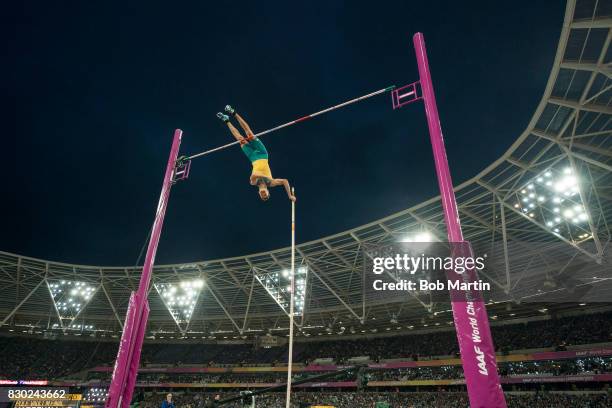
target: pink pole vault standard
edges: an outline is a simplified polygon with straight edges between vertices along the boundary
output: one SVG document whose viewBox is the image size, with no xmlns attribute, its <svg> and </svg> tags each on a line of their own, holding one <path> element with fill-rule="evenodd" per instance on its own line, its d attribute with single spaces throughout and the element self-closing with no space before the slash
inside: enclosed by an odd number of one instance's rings
<svg viewBox="0 0 612 408">
<path fill-rule="evenodd" d="M 164 178 L 160 197 L 150 239 L 148 246 L 139 286 L 137 292 L 132 292 L 130 299 L 124 327 L 114 368 L 108 396 L 106 403 L 106 408 L 126 408 L 130 405 L 139 365 L 142 345 L 145 333 L 149 311 L 148 294 L 153 267 L 160 237 L 171 188 L 174 182 L 186 178 L 186 174 L 177 174 L 181 170 L 176 168 L 177 160 L 183 132 L 178 128 L 174 133 L 172 146 Z M 182 173 L 186 173 L 183 168 Z"/>
<path fill-rule="evenodd" d="M 498 375 L 494 347 L 491 335 L 485 304 L 480 294 L 476 291 L 455 291 L 451 296 L 454 319 L 471 408 L 506 408 L 506 403 Z M 420 79 L 421 90 L 424 103 L 437 174 L 448 237 L 453 249 L 453 256 L 473 256 L 469 243 L 464 241 L 443 138 L 427 56 L 423 33 L 416 33 L 413 38 Z M 475 280 L 476 271 L 472 270 L 460 275 L 451 270 L 448 274 L 450 279 L 459 280 Z"/>
</svg>

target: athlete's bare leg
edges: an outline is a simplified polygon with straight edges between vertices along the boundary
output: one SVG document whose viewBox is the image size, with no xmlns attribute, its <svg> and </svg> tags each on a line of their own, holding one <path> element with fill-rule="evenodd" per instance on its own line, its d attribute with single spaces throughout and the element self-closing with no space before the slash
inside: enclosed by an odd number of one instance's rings
<svg viewBox="0 0 612 408">
<path fill-rule="evenodd" d="M 254 136 L 254 134 L 251 129 L 247 122 L 237 113 L 235 113 L 234 117 L 236 118 L 239 124 L 242 128 L 248 137 L 250 137 Z"/>
<path fill-rule="evenodd" d="M 244 140 L 244 138 L 238 129 L 235 128 L 232 123 L 228 121 L 226 123 L 230 131 L 236 140 L 240 141 Z"/>
</svg>

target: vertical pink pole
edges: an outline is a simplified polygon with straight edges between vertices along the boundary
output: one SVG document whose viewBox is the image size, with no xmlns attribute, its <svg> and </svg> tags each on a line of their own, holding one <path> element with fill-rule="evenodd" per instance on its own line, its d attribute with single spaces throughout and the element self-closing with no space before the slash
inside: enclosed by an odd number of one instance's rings
<svg viewBox="0 0 612 408">
<path fill-rule="evenodd" d="M 464 300 L 457 300 L 457 296 L 452 296 L 452 308 L 471 407 L 494 408 L 506 408 L 506 403 L 498 375 L 494 348 L 485 305 L 480 296 L 475 298 L 466 293 Z M 416 33 L 413 37 L 421 86 L 439 186 L 449 242 L 459 244 L 465 251 L 464 241 L 443 138 L 427 56 L 423 33 Z M 469 274 L 475 274 L 475 271 L 470 271 Z"/>
<path fill-rule="evenodd" d="M 144 301 L 147 296 L 157 249 L 161 234 L 163 223 L 170 193 L 173 182 L 172 181 L 176 161 L 178 157 L 182 135 L 182 130 L 176 129 L 175 131 L 169 159 L 167 165 L 157 210 L 147 251 L 143 268 L 143 271 L 138 289 L 138 293 Z"/>
<path fill-rule="evenodd" d="M 122 401 L 126 401 L 128 406 L 131 401 L 137 377 L 140 360 L 140 354 L 145 334 L 149 312 L 151 312 L 147 300 L 144 305 L 143 314 L 137 329 L 138 334 L 135 339 L 134 351 L 132 360 L 130 366 L 127 367 L 128 372 L 124 392 L 122 396 Z"/>
<path fill-rule="evenodd" d="M 135 292 L 132 292 L 129 301 L 123 333 L 119 344 L 119 348 L 113 371 L 111 384 L 109 388 L 109 392 L 105 407 L 119 407 L 121 396 L 122 395 L 127 373 L 127 368 L 130 357 L 131 344 L 133 336 L 133 331 L 136 326 L 137 301 Z"/>
<path fill-rule="evenodd" d="M 132 292 L 125 324 L 106 403 L 106 408 L 125 408 L 129 407 L 137 374 L 143 340 L 145 334 L 148 315 L 148 293 L 153 267 L 162 229 L 171 189 L 173 176 L 182 138 L 182 133 L 181 129 L 175 129 L 172 146 L 164 177 L 162 188 L 150 239 L 147 250 L 139 286 L 136 293 Z"/>
</svg>

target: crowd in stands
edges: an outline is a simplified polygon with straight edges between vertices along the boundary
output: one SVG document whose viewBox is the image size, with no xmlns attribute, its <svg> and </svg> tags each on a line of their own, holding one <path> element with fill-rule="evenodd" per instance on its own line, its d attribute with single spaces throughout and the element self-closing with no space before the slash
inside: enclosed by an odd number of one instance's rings
<svg viewBox="0 0 612 408">
<path fill-rule="evenodd" d="M 262 373 L 236 374 L 229 373 L 217 374 L 208 374 L 204 373 L 190 374 L 148 373 L 139 374 L 138 381 L 142 383 L 161 383 L 165 382 L 184 383 L 201 383 L 205 384 L 218 383 L 282 383 L 286 381 L 286 373 L 279 372 L 277 373 L 272 373 L 260 372 Z M 104 378 L 109 379 L 108 374 Z M 293 377 L 298 379 L 298 376 Z"/>
<path fill-rule="evenodd" d="M 368 372 L 368 379 L 374 381 L 399 381 L 422 380 L 458 379 L 463 378 L 463 370 L 461 366 L 442 366 L 438 367 L 428 367 L 410 368 L 387 370 L 373 370 Z"/>
<path fill-rule="evenodd" d="M 392 408 L 403 408 L 458 407 L 465 408 L 469 407 L 467 395 L 463 393 L 446 394 L 438 393 L 367 393 L 345 392 L 328 393 L 308 392 L 293 392 L 292 397 L 292 407 L 309 407 L 313 405 L 330 405 L 336 408 L 372 408 L 376 402 L 388 402 Z M 256 397 L 256 407 L 285 408 L 285 393 L 278 392 Z M 176 405 L 182 408 L 202 408 L 206 399 L 212 397 L 199 394 L 176 395 Z M 164 397 L 160 394 L 154 394 L 147 397 L 141 408 L 159 408 L 158 402 Z M 222 407 L 235 408 L 242 407 L 239 402 L 226 404 Z M 220 396 L 224 398 L 234 396 L 229 394 Z"/>
<path fill-rule="evenodd" d="M 188 362 L 192 364 L 223 365 L 260 364 L 287 361 L 287 347 L 278 347 L 266 349 L 261 347 L 257 349 L 251 344 L 148 344 L 144 344 L 141 360 L 144 364 L 150 363 L 173 364 L 184 362 Z M 295 343 L 294 348 L 295 352 L 294 355 L 299 355 L 301 348 L 301 343 Z"/>
<path fill-rule="evenodd" d="M 583 358 L 567 360 L 527 361 L 498 364 L 500 375 L 504 376 L 521 375 L 563 375 L 594 374 L 607 373 L 612 372 L 612 357 L 590 357 L 588 358 Z"/>
<path fill-rule="evenodd" d="M 388 402 L 391 408 L 469 408 L 469 402 L 466 394 L 461 392 L 446 392 L 442 393 L 434 392 L 398 393 L 340 392 L 330 393 L 294 392 L 292 396 L 292 407 L 300 407 L 314 405 L 331 405 L 337 408 L 372 408 L 376 402 Z M 610 396 L 603 393 L 581 394 L 545 393 L 515 394 L 506 394 L 506 398 L 509 408 L 608 408 L 612 402 Z M 174 394 L 174 399 L 178 408 L 202 408 L 206 399 L 213 396 L 198 394 L 188 394 L 180 395 Z M 274 393 L 256 398 L 256 407 L 277 408 L 285 408 L 285 393 Z M 161 400 L 165 398 L 163 394 L 153 394 L 147 396 L 140 408 L 158 408 Z M 240 403 L 230 404 L 223 407 L 234 408 L 241 407 Z M 234 395 L 221 395 L 224 398 Z"/>
<path fill-rule="evenodd" d="M 521 349 L 554 347 L 567 344 L 583 344 L 612 341 L 612 313 L 569 317 L 511 325 L 491 326 L 492 335 L 498 351 L 505 351 Z M 354 340 L 325 343 L 307 343 L 299 355 L 301 361 L 324 357 L 334 358 L 338 362 L 342 362 L 353 356 L 370 356 L 374 361 L 391 358 L 403 358 L 419 356 L 452 355 L 459 352 L 455 331 L 448 331 L 410 336 L 397 336 L 390 338 L 381 337 L 367 340 Z"/>
<path fill-rule="evenodd" d="M 78 341 L 51 341 L 34 338 L 14 337 L 0 337 L 0 379 L 47 379 L 60 378 L 66 375 L 76 372 L 103 362 L 111 361 L 116 357 L 117 347 L 116 343 L 97 343 Z"/>
<path fill-rule="evenodd" d="M 116 342 L 98 341 L 83 341 L 47 340 L 30 337 L 0 337 L 0 349 L 4 350 L 0 355 L 1 376 L 12 378 L 59 378 L 98 365 L 113 365 L 118 346 Z M 294 362 L 303 363 L 327 357 L 339 364 L 354 356 L 368 356 L 375 361 L 391 358 L 407 358 L 418 359 L 424 356 L 452 355 L 458 352 L 455 331 L 450 331 L 356 340 L 345 340 L 306 342 L 296 342 L 294 346 Z M 530 348 L 553 348 L 563 345 L 585 344 L 612 341 L 612 313 L 608 312 L 511 325 L 492 326 L 493 338 L 499 351 Z M 279 347 L 266 349 L 256 348 L 251 344 L 207 344 L 177 341 L 177 343 L 144 343 L 141 359 L 141 364 L 197 364 L 213 366 L 222 365 L 239 365 L 273 364 L 287 362 L 287 347 Z M 509 375 L 519 373 L 514 369 L 504 373 Z"/>
<path fill-rule="evenodd" d="M 501 376 L 528 375 L 556 376 L 563 375 L 593 374 L 608 373 L 612 372 L 612 357 L 590 357 L 577 359 L 563 360 L 529 361 L 504 362 L 497 365 Z M 463 371 L 461 366 L 440 366 L 436 367 L 427 367 L 409 368 L 389 370 L 374 370 L 370 371 L 370 379 L 378 381 L 398 381 L 421 380 L 458 379 L 463 378 Z"/>
<path fill-rule="evenodd" d="M 393 358 L 419 358 L 419 356 L 454 355 L 459 352 L 455 331 L 450 331 L 367 339 L 305 342 L 296 342 L 294 346 L 294 362 L 309 362 L 319 358 L 332 358 L 337 364 L 344 364 L 350 357 L 361 356 L 368 356 L 374 361 Z M 597 314 L 501 326 L 492 326 L 492 334 L 498 351 L 505 351 L 532 348 L 548 348 L 569 345 L 583 344 L 612 341 L 612 313 Z M 249 345 L 156 345 L 151 347 L 145 346 L 142 362 L 173 363 L 178 361 L 213 365 L 224 364 L 238 364 L 247 365 L 287 361 L 287 348 L 256 349 Z"/>
<path fill-rule="evenodd" d="M 562 360 L 527 361 L 505 362 L 498 364 L 499 371 L 502 376 L 525 375 L 532 375 L 551 376 L 589 374 L 612 373 L 612 357 L 589 357 L 585 358 Z M 139 374 L 138 381 L 142 383 L 198 383 L 202 384 L 223 383 L 284 383 L 286 379 L 286 372 L 231 373 L 212 374 L 208 373 L 154 373 L 148 372 Z M 424 380 L 463 379 L 463 368 L 459 365 L 440 366 L 393 369 L 376 369 L 368 371 L 368 379 L 372 381 L 399 381 Z M 320 374 L 320 372 L 296 372 L 292 377 L 297 380 L 309 376 Z M 110 379 L 110 373 L 92 373 L 91 379 Z"/>
</svg>

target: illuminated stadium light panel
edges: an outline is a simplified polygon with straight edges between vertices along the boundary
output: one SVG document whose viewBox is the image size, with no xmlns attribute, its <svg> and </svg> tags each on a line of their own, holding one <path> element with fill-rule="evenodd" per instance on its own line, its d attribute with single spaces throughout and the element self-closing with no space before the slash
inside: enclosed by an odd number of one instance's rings
<svg viewBox="0 0 612 408">
<path fill-rule="evenodd" d="M 288 269 L 284 269 L 279 272 L 274 272 L 270 273 L 264 272 L 257 272 L 255 276 L 259 283 L 265 288 L 268 293 L 283 310 L 288 314 L 290 309 L 291 277 L 290 278 L 291 271 Z M 295 293 L 294 316 L 301 316 L 304 311 L 307 282 L 308 270 L 307 266 L 302 266 L 295 269 Z"/>
<path fill-rule="evenodd" d="M 108 394 L 108 390 L 104 388 L 90 388 L 84 395 L 84 401 L 92 402 L 93 403 L 103 403 L 106 401 Z"/>
<path fill-rule="evenodd" d="M 95 287 L 86 282 L 63 280 L 48 280 L 47 285 L 59 317 L 63 320 L 69 320 L 70 322 L 77 317 L 93 297 L 96 291 Z"/>
<path fill-rule="evenodd" d="M 421 231 L 411 234 L 407 234 L 402 236 L 399 240 L 399 242 L 404 243 L 425 243 L 432 242 L 436 241 L 435 237 L 428 231 Z"/>
<path fill-rule="evenodd" d="M 521 212 L 527 217 L 546 227 L 552 232 L 561 236 L 573 242 L 579 243 L 588 240 L 592 237 L 588 221 L 588 216 L 579 193 L 580 177 L 568 166 L 550 168 L 540 173 L 515 193 L 514 208 Z"/>
<path fill-rule="evenodd" d="M 87 330 L 92 331 L 96 328 L 92 325 L 79 324 L 75 324 L 73 323 L 66 327 L 65 328 L 65 329 L 72 330 L 78 330 L 76 331 Z M 51 326 L 54 329 L 58 329 L 60 328 L 59 324 L 55 323 Z"/>
<path fill-rule="evenodd" d="M 155 283 L 154 286 L 161 298 L 164 304 L 179 328 L 185 330 L 191 319 L 200 294 L 205 282 L 201 279 L 196 279 L 183 281 L 176 283 Z"/>
</svg>

